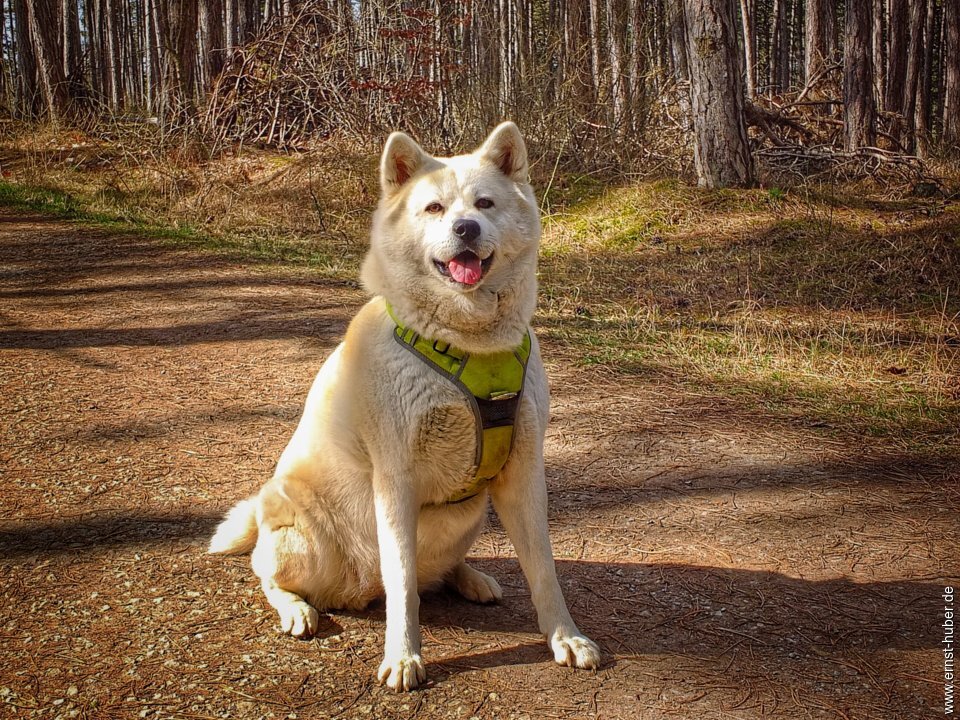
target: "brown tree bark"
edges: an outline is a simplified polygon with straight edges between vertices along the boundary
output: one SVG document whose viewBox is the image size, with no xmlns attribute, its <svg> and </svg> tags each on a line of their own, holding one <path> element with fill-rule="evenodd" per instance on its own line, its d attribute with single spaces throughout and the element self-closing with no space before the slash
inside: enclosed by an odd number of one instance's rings
<svg viewBox="0 0 960 720">
<path fill-rule="evenodd" d="M 42 111 L 41 99 L 38 84 L 38 63 L 32 40 L 29 23 L 24 21 L 28 16 L 27 4 L 28 0 L 14 0 L 13 5 L 14 14 L 16 18 L 14 41 L 17 52 L 16 56 L 18 75 L 14 78 L 19 80 L 18 93 L 20 102 L 19 113 L 23 116 L 29 118 L 37 118 Z"/>
<path fill-rule="evenodd" d="M 590 65 L 592 75 L 594 95 L 600 97 L 602 85 L 602 74 L 600 44 L 601 35 L 600 14 L 600 0 L 587 0 L 589 7 L 589 20 L 590 26 L 589 37 L 591 53 L 591 61 Z"/>
<path fill-rule="evenodd" d="M 846 150 L 851 151 L 862 147 L 876 145 L 876 112 L 873 90 L 873 63 L 871 43 L 872 29 L 872 0 L 847 0 L 845 24 L 844 80 L 844 145 Z"/>
<path fill-rule="evenodd" d="M 928 0 L 927 9 L 923 32 L 923 52 L 922 69 L 917 92 L 917 104 L 914 116 L 916 144 L 915 149 L 919 156 L 925 158 L 929 156 L 930 151 L 931 133 L 932 98 L 934 66 L 934 53 L 938 38 L 935 35 L 937 12 L 937 3 L 933 0 Z"/>
<path fill-rule="evenodd" d="M 147 111 L 151 113 L 155 112 L 160 104 L 160 98 L 162 94 L 158 36 L 156 25 L 156 10 L 154 6 L 156 0 L 143 0 L 144 4 L 142 10 L 144 16 L 142 45 L 144 49 L 145 63 L 145 102 Z"/>
<path fill-rule="evenodd" d="M 614 127 L 621 131 L 628 101 L 627 95 L 628 91 L 627 74 L 625 70 L 627 11 L 625 0 L 606 0 L 608 52 L 608 63 L 610 74 L 611 121 Z"/>
<path fill-rule="evenodd" d="M 200 8 L 203 32 L 202 34 L 203 44 L 201 56 L 203 61 L 204 83 L 204 91 L 209 91 L 224 66 L 226 55 L 224 32 L 224 0 L 203 0 Z"/>
<path fill-rule="evenodd" d="M 784 83 L 784 62 L 790 50 L 785 46 L 787 33 L 787 0 L 773 0 L 773 20 L 770 53 L 769 75 L 768 80 L 770 87 L 770 95 L 787 91 Z"/>
<path fill-rule="evenodd" d="M 902 112 L 907 68 L 908 46 L 908 0 L 890 0 L 888 17 L 887 68 L 884 108 L 890 112 Z"/>
<path fill-rule="evenodd" d="M 62 55 L 58 34 L 58 5 L 56 0 L 26 0 L 23 7 L 26 14 L 17 20 L 25 23 L 29 31 L 29 37 L 36 64 L 36 76 L 42 100 L 43 113 L 48 119 L 57 120 L 69 113 L 70 97 L 63 70 Z"/>
<path fill-rule="evenodd" d="M 225 18 L 224 16 L 225 44 L 228 52 L 233 50 L 237 44 L 237 29 L 238 25 L 237 20 L 237 2 L 240 0 L 224 0 L 225 5 L 224 8 Z M 271 5 L 267 2 L 267 9 Z"/>
<path fill-rule="evenodd" d="M 585 0 L 570 0 L 566 4 L 565 52 L 566 68 L 564 74 L 568 81 L 569 100 L 577 110 L 578 114 L 587 112 L 597 103 L 591 67 L 591 53 L 588 40 L 589 28 L 589 10 Z"/>
<path fill-rule="evenodd" d="M 826 44 L 826 52 L 825 56 L 827 60 L 836 59 L 837 53 L 838 37 L 838 24 L 837 9 L 839 5 L 839 0 L 827 0 L 826 11 L 824 16 L 824 20 Z"/>
<path fill-rule="evenodd" d="M 6 115 L 13 115 L 13 105 L 8 84 L 9 71 L 8 70 L 8 54 L 6 28 L 6 9 L 4 3 L 0 0 L 0 110 Z"/>
<path fill-rule="evenodd" d="M 71 92 L 71 96 L 75 98 L 82 90 L 83 84 L 83 50 L 81 46 L 81 36 L 79 18 L 79 11 L 77 0 L 62 0 L 61 6 L 62 54 L 63 73 Z"/>
<path fill-rule="evenodd" d="M 104 0 L 101 11 L 101 48 L 104 55 L 104 68 L 108 76 L 105 85 L 108 89 L 109 108 L 115 113 L 120 109 L 122 102 L 122 80 L 119 33 L 117 27 L 118 18 L 117 7 L 117 0 Z"/>
<path fill-rule="evenodd" d="M 685 117 L 692 118 L 691 94 L 688 43 L 685 15 L 683 0 L 668 0 L 665 5 L 665 15 L 675 79 L 679 88 L 678 97 L 678 102 L 681 114 Z"/>
<path fill-rule="evenodd" d="M 795 12 L 795 3 L 799 0 L 781 0 L 783 7 L 783 22 L 781 27 L 780 38 L 779 76 L 778 83 L 782 92 L 789 92 L 792 85 L 791 54 L 793 30 L 795 23 L 793 16 Z"/>
<path fill-rule="evenodd" d="M 709 188 L 732 186 L 750 186 L 754 184 L 754 173 L 744 118 L 743 86 L 736 31 L 733 0 L 685 0 L 683 4 L 687 56 L 691 83 L 691 100 L 695 141 L 694 156 L 700 185 Z"/>
<path fill-rule="evenodd" d="M 198 0 L 153 0 L 154 14 L 154 21 L 159 41 L 162 94 L 161 113 L 181 112 L 193 105 L 196 55 L 196 38 L 198 18 Z"/>
<path fill-rule="evenodd" d="M 882 109 L 882 104 L 885 98 L 886 68 L 886 46 L 884 34 L 884 24 L 886 0 L 874 0 L 872 37 L 874 68 L 874 80 L 877 90 L 878 110 Z"/>
<path fill-rule="evenodd" d="M 825 69 L 828 54 L 827 47 L 827 31 L 826 14 L 834 10 L 832 0 L 808 0 L 806 8 L 805 25 L 805 53 L 804 57 L 805 65 L 805 76 L 807 83 Z"/>
<path fill-rule="evenodd" d="M 943 142 L 953 154 L 960 152 L 960 2 L 946 2 L 944 8 L 945 42 L 945 82 L 943 112 Z"/>
<path fill-rule="evenodd" d="M 748 99 L 753 100 L 756 96 L 757 73 L 756 68 L 756 36 L 754 20 L 754 0 L 739 0 L 740 6 L 743 37 L 745 70 L 747 93 Z"/>
<path fill-rule="evenodd" d="M 235 0 L 238 4 L 238 22 L 239 26 L 238 35 L 238 39 L 241 44 L 248 42 L 253 38 L 261 23 L 260 8 L 260 4 L 259 0 Z M 298 2 L 294 3 L 289 2 L 284 2 L 289 16 L 302 4 Z"/>
<path fill-rule="evenodd" d="M 911 0 L 910 7 L 910 39 L 906 78 L 902 105 L 901 109 L 904 124 L 903 145 L 906 152 L 911 153 L 916 150 L 916 117 L 923 65 L 924 47 L 924 28 L 927 11 L 928 0 Z"/>
</svg>

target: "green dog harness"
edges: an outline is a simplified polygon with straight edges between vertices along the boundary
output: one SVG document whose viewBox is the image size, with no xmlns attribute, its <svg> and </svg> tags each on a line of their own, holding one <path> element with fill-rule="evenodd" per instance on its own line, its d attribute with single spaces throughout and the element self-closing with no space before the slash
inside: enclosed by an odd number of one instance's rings
<svg viewBox="0 0 960 720">
<path fill-rule="evenodd" d="M 502 470 L 506 463 L 513 443 L 514 427 L 521 400 L 527 363 L 531 348 L 531 338 L 528 330 L 521 344 L 513 350 L 490 354 L 470 354 L 440 341 L 427 340 L 413 330 L 403 326 L 396 316 L 391 305 L 386 303 L 387 312 L 395 324 L 393 335 L 396 341 L 461 390 L 466 397 L 476 419 L 477 445 L 475 460 L 476 471 L 470 482 L 447 500 L 448 504 L 463 502 L 479 494 L 488 482 Z"/>
</svg>

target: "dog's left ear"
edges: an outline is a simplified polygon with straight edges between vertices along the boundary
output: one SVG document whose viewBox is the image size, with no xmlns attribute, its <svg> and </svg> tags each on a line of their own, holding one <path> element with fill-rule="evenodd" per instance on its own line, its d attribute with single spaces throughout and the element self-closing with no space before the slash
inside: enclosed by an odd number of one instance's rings
<svg viewBox="0 0 960 720">
<path fill-rule="evenodd" d="M 384 148 L 380 165 L 380 174 L 382 189 L 385 196 L 389 196 L 395 193 L 404 185 L 422 168 L 428 157 L 417 142 L 403 132 L 393 132 L 389 137 Z"/>
<path fill-rule="evenodd" d="M 484 158 L 496 165 L 502 172 L 516 182 L 521 183 L 528 182 L 529 169 L 527 151 L 524 141 L 516 124 L 510 121 L 506 121 L 497 126 L 491 133 L 477 152 Z"/>
</svg>

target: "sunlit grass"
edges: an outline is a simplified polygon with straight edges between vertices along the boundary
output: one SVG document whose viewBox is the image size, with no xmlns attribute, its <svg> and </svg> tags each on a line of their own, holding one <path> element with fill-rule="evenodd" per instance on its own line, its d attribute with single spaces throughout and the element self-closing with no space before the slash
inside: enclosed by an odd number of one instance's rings
<svg viewBox="0 0 960 720">
<path fill-rule="evenodd" d="M 899 202 L 865 205 L 822 191 L 702 191 L 665 182 L 598 193 L 560 209 L 546 221 L 541 279 L 543 332 L 567 351 L 570 361 L 673 384 L 699 394 L 704 392 L 832 432 L 883 438 L 907 445 L 952 448 L 960 435 L 960 222 L 949 206 Z M 656 230 L 623 247 L 623 236 L 640 222 Z"/>
</svg>

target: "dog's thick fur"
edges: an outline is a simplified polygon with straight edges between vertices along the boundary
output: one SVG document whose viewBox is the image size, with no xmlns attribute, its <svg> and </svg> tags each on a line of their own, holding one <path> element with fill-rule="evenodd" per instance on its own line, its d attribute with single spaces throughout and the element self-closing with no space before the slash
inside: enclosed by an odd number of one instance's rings
<svg viewBox="0 0 960 720">
<path fill-rule="evenodd" d="M 536 266 L 540 229 L 537 205 L 529 183 L 526 147 L 515 124 L 502 123 L 475 153 L 451 158 L 430 157 L 408 136 L 396 132 L 388 139 L 381 161 L 382 198 L 373 220 L 371 247 L 361 273 L 366 288 L 375 294 L 350 324 L 345 339 L 323 365 L 307 397 L 303 416 L 271 479 L 254 498 L 239 502 L 219 527 L 209 546 L 212 553 L 252 552 L 252 565 L 286 632 L 299 637 L 312 634 L 318 626 L 317 609 L 362 608 L 376 597 L 386 595 L 386 641 L 379 679 L 398 691 L 415 687 L 427 677 L 420 654 L 419 589 L 444 581 L 472 601 L 489 602 L 502 598 L 496 580 L 472 568 L 464 559 L 485 519 L 488 491 L 455 505 L 444 502 L 470 481 L 476 450 L 475 420 L 461 391 L 394 340 L 385 298 L 403 323 L 426 337 L 446 342 L 471 353 L 488 353 L 517 347 L 528 329 L 536 302 Z M 513 544 L 530 585 L 540 624 L 558 663 L 593 669 L 599 664 L 599 649 L 574 625 L 561 594 L 548 537 L 543 449 L 550 397 L 538 346 L 534 338 L 511 454 L 504 469 L 488 486 L 490 498 Z M 471 284 L 455 280 L 444 268 L 466 249 L 485 260 L 481 279 Z M 479 237 L 465 239 L 453 229 L 456 220 L 478 222 Z"/>
</svg>

